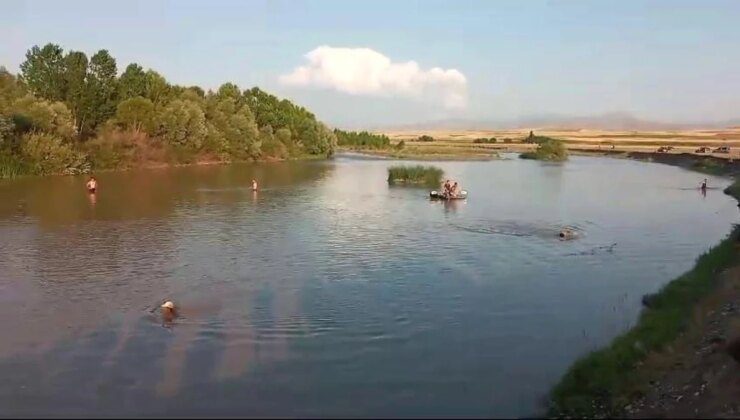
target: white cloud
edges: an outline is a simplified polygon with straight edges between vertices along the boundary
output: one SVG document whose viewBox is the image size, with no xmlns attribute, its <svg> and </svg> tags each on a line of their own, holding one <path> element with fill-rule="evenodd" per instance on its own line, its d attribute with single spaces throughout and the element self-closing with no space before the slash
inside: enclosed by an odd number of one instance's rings
<svg viewBox="0 0 740 420">
<path fill-rule="evenodd" d="M 395 63 L 383 54 L 368 48 L 338 48 L 322 45 L 306 54 L 307 64 L 296 68 L 288 74 L 280 76 L 279 80 L 282 84 L 291 86 L 328 88 L 353 95 L 384 96 L 398 96 L 420 100 L 439 102 L 446 108 L 465 108 L 467 99 L 467 82 L 465 76 L 456 69 L 443 69 L 436 67 L 423 71 L 415 61 Z"/>
</svg>

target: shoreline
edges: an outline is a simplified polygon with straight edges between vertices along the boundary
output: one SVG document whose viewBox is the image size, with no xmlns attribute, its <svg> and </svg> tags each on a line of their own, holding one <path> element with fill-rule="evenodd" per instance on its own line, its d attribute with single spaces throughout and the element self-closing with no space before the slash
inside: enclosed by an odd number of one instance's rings
<svg viewBox="0 0 740 420">
<path fill-rule="evenodd" d="M 579 357 L 550 391 L 547 417 L 630 417 L 635 418 L 666 417 L 720 417 L 740 415 L 740 407 L 734 399 L 740 394 L 740 382 L 732 382 L 740 368 L 723 350 L 726 343 L 740 333 L 737 312 L 740 296 L 740 226 L 735 225 L 726 238 L 697 258 L 694 268 L 667 283 L 657 292 L 643 297 L 643 308 L 635 325 L 612 340 L 607 346 Z M 731 160 L 688 153 L 670 154 L 647 152 L 616 153 L 601 155 L 666 164 L 715 175 L 735 177 L 734 183 L 723 191 L 740 203 L 740 164 Z"/>
</svg>

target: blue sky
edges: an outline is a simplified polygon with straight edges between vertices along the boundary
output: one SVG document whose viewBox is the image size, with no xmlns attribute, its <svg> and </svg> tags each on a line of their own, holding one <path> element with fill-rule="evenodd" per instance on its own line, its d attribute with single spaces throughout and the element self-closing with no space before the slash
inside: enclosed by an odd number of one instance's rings
<svg viewBox="0 0 740 420">
<path fill-rule="evenodd" d="M 370 126 L 404 124 L 445 118 L 504 119 L 544 114 L 591 115 L 609 112 L 628 112 L 642 118 L 664 121 L 720 120 L 740 117 L 740 1 L 377 1 L 139 1 L 111 2 L 80 1 L 11 1 L 2 3 L 0 18 L 0 64 L 16 72 L 27 48 L 48 42 L 89 53 L 105 47 L 117 58 L 120 71 L 131 61 L 157 70 L 172 82 L 214 88 L 228 80 L 247 88 L 255 85 L 301 103 L 329 123 L 342 126 Z M 362 73 L 367 64 L 384 55 L 392 64 L 365 81 L 362 74 L 343 84 L 347 71 Z M 333 65 L 358 48 L 370 49 L 374 55 L 362 54 L 352 68 Z M 430 68 L 460 72 L 465 82 L 432 76 Z M 281 82 L 280 76 L 290 74 L 305 65 L 309 75 L 294 83 Z M 398 79 L 400 66 L 413 60 L 419 66 L 404 79 Z M 311 65 L 305 55 L 321 46 L 331 47 Z M 463 105 L 447 106 L 452 93 L 466 96 Z"/>
</svg>

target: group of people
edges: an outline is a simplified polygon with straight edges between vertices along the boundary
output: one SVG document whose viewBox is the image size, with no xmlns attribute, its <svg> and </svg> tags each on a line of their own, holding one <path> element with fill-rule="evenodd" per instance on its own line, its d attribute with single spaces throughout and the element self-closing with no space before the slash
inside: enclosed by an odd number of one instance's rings
<svg viewBox="0 0 740 420">
<path fill-rule="evenodd" d="M 459 195 L 460 193 L 460 189 L 457 182 L 451 183 L 449 179 L 447 180 L 446 180 L 442 187 L 442 193 L 444 197 L 455 197 Z"/>
</svg>

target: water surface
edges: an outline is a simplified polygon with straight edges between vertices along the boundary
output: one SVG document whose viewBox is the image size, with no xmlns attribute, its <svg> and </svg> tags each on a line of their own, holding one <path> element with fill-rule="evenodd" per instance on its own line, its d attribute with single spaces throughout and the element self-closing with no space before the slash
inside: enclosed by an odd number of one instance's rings
<svg viewBox="0 0 740 420">
<path fill-rule="evenodd" d="M 93 198 L 84 191 L 84 177 L 27 178 L 0 183 L 0 415 L 59 415 L 480 416 L 525 416 L 541 413 L 546 393 L 578 356 L 605 344 L 636 321 L 642 297 L 691 267 L 696 257 L 725 236 L 737 218 L 737 205 L 720 191 L 729 181 L 710 177 L 706 197 L 696 188 L 705 176 L 669 166 L 603 158 L 576 157 L 564 165 L 520 160 L 436 163 L 470 192 L 468 200 L 449 203 L 428 201 L 425 190 L 389 187 L 384 180 L 391 161 L 342 157 L 330 161 L 175 168 L 99 174 L 100 192 Z M 182 318 L 164 325 L 154 308 L 167 298 L 182 306 Z M 580 232 L 577 241 L 559 241 L 556 233 L 566 225 Z M 254 194 L 249 188 L 252 177 L 259 180 L 263 190 Z"/>
</svg>

